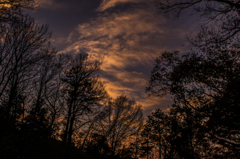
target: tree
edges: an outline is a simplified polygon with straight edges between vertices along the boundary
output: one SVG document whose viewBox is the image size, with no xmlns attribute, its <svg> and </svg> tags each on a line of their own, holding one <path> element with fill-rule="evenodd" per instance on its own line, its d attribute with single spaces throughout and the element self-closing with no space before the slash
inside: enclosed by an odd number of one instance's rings
<svg viewBox="0 0 240 159">
<path fill-rule="evenodd" d="M 110 159 L 111 155 L 111 148 L 110 148 L 106 138 L 100 134 L 96 134 L 94 133 L 92 134 L 91 134 L 90 138 L 85 145 L 85 149 L 84 149 L 88 154 L 92 154 L 93 157 L 99 159 L 108 159 L 108 158 Z"/>
<path fill-rule="evenodd" d="M 38 67 L 43 59 L 51 54 L 55 54 L 55 52 L 50 46 L 49 41 L 51 34 L 48 29 L 47 25 L 37 26 L 35 23 L 34 19 L 28 16 L 25 16 L 16 23 L 12 23 L 8 28 L 7 26 L 7 31 L 2 40 L 0 44 L 0 104 L 4 112 L 6 118 L 9 118 L 11 115 L 15 120 L 23 111 L 23 107 L 26 103 L 25 102 L 31 87 L 30 82 L 33 79 L 38 75 Z"/>
<path fill-rule="evenodd" d="M 154 112 L 153 112 L 151 116 L 148 116 L 148 118 L 147 122 L 145 126 L 145 130 L 144 134 L 148 134 L 150 140 L 151 139 L 158 147 L 158 153 L 159 159 L 161 159 L 163 147 L 164 139 L 165 128 L 166 124 L 165 123 L 166 117 L 164 113 L 159 109 L 158 109 Z"/>
<path fill-rule="evenodd" d="M 160 109 L 153 111 L 151 116 L 148 116 L 148 119 L 144 127 L 142 134 L 142 138 L 146 138 L 148 142 L 148 147 L 152 152 L 157 151 L 157 155 L 154 156 L 160 158 L 158 159 L 165 158 L 199 158 L 195 151 L 196 147 L 193 143 L 195 137 L 194 130 L 196 133 L 196 130 L 190 122 L 194 122 L 193 115 L 185 114 L 183 113 L 188 112 L 182 108 L 181 112 L 179 107 L 172 107 L 169 112 L 165 113 Z M 142 144 L 143 148 L 147 149 L 146 145 Z M 150 155 L 146 151 L 145 155 Z"/>
<path fill-rule="evenodd" d="M 151 79 L 147 88 L 147 91 L 152 95 L 159 96 L 163 96 L 170 93 L 173 97 L 175 105 L 183 110 L 187 116 L 187 110 L 191 110 L 197 123 L 193 123 L 193 126 L 199 131 L 198 135 L 198 139 L 207 139 L 209 143 L 219 155 L 231 156 L 234 158 L 238 156 L 239 146 L 239 133 L 240 135 L 239 126 L 239 94 L 237 90 L 239 87 L 239 52 L 235 50 L 223 50 L 220 48 L 215 48 L 215 51 L 210 47 L 204 55 L 195 53 L 191 53 L 180 56 L 177 52 L 173 53 L 165 53 L 156 59 L 156 63 L 151 75 Z M 200 144 L 200 141 L 194 141 L 199 144 Z M 188 108 L 185 110 L 182 108 Z"/>
<path fill-rule="evenodd" d="M 172 16 L 178 18 L 184 10 L 191 10 L 193 14 L 196 14 L 202 17 L 206 18 L 207 22 L 202 27 L 197 36 L 190 38 L 191 43 L 198 47 L 203 47 L 209 44 L 215 44 L 215 43 L 227 45 L 231 44 L 232 46 L 239 47 L 239 35 L 240 29 L 239 31 L 240 22 L 239 18 L 240 12 L 240 6 L 239 1 L 231 0 L 154 0 L 155 3 L 158 9 L 159 13 Z"/>
<path fill-rule="evenodd" d="M 51 33 L 49 30 L 47 25 L 37 25 L 32 17 L 22 14 L 21 9 L 25 4 L 23 5 L 22 1 L 18 1 L 18 2 L 22 4 L 17 7 L 17 1 L 10 1 L 1 1 L 1 5 L 6 2 L 7 6 L 1 6 L 5 9 L 1 8 L 0 23 L 1 26 L 0 55 L 0 122 L 2 129 L 0 136 L 0 145 L 4 158 L 25 158 L 32 147 L 31 143 L 33 142 L 38 143 L 39 137 L 42 138 L 50 137 L 52 132 L 48 133 L 48 128 L 52 130 L 54 118 L 49 119 L 49 110 L 46 106 L 46 95 L 50 100 L 49 92 L 46 87 L 50 88 L 50 83 L 53 84 L 53 75 L 56 80 L 56 76 L 59 72 L 59 66 L 55 60 L 57 59 L 56 54 L 56 50 L 51 46 L 50 41 Z M 1 12 L 6 11 L 6 14 Z M 14 154 L 10 154 L 14 151 Z"/>
<path fill-rule="evenodd" d="M 0 22 L 10 22 L 15 21 L 18 16 L 23 16 L 22 13 L 22 9 L 26 8 L 31 9 L 35 7 L 36 3 L 34 0 L 1 0 L 0 3 Z"/>
<path fill-rule="evenodd" d="M 55 121 L 55 119 L 60 117 L 63 107 L 63 101 L 61 97 L 60 92 L 61 82 L 59 77 L 63 69 L 64 63 L 64 59 L 63 55 L 56 55 L 56 51 L 52 49 L 53 53 L 47 53 L 43 60 L 40 62 L 36 72 L 39 72 L 35 76 L 30 82 L 31 87 L 29 89 L 29 93 L 30 99 L 28 103 L 28 113 L 25 118 L 24 123 L 28 131 L 38 131 L 40 136 L 51 137 L 54 133 L 56 134 L 58 130 L 58 125 Z"/>
<path fill-rule="evenodd" d="M 192 9 L 192 13 L 199 15 L 208 21 L 202 25 L 201 30 L 194 36 L 189 38 L 190 43 L 195 48 L 196 52 L 192 51 L 181 55 L 177 52 L 170 53 L 166 52 L 156 59 L 156 63 L 151 75 L 151 79 L 147 88 L 147 92 L 151 95 L 161 97 L 167 94 L 171 94 L 173 98 L 173 105 L 177 113 L 181 113 L 187 127 L 191 133 L 187 138 L 190 139 L 194 136 L 192 144 L 197 144 L 195 148 L 203 156 L 211 156 L 216 158 L 230 156 L 235 159 L 238 155 L 239 147 L 239 120 L 239 106 L 238 102 L 239 94 L 237 90 L 239 86 L 239 27 L 239 11 L 240 7 L 238 1 L 226 0 L 227 1 L 218 0 L 214 1 L 196 0 L 163 0 L 165 1 L 155 0 L 155 3 L 160 13 L 178 18 L 184 10 L 188 10 Z M 198 133 L 194 135 L 197 129 Z M 206 150 L 204 147 L 208 147 Z"/>
<path fill-rule="evenodd" d="M 138 151 L 138 148 L 135 143 L 136 139 L 136 136 L 139 136 L 139 133 L 142 128 L 143 117 L 142 112 L 141 105 L 136 103 L 136 102 L 123 95 L 118 97 L 114 100 L 108 98 L 106 103 L 104 103 L 104 107 L 100 110 L 90 123 L 87 128 L 87 129 L 82 131 L 83 139 L 82 144 L 82 148 L 86 150 L 92 150 L 91 144 L 92 146 L 93 144 L 100 149 L 95 149 L 96 153 L 104 158 L 127 158 L 137 156 L 136 151 Z M 95 143 L 97 139 L 97 144 Z"/>
<path fill-rule="evenodd" d="M 0 34 L 3 38 L 6 33 L 7 35 L 8 29 L 13 23 L 21 23 L 22 20 L 25 15 L 23 13 L 23 9 L 31 9 L 35 8 L 36 1 L 32 0 L 1 0 L 0 3 Z"/>
<path fill-rule="evenodd" d="M 97 144 L 100 149 L 97 151 L 102 152 L 106 150 L 102 149 L 104 150 L 99 150 L 104 147 L 106 148 L 104 145 L 102 148 L 101 144 L 106 145 L 106 144 L 108 145 L 107 141 L 104 135 L 103 135 L 99 129 L 99 125 L 97 125 L 107 118 L 108 113 L 109 109 L 105 106 L 107 105 L 106 102 L 108 102 L 109 98 L 104 99 L 102 102 L 103 107 L 98 107 L 94 112 L 87 116 L 86 120 L 81 124 L 81 130 L 82 131 L 78 132 L 77 140 L 79 140 L 78 142 L 78 146 L 83 150 L 90 150 L 93 148 L 89 148 L 89 143 L 90 145 L 94 144 L 96 147 L 95 140 L 93 143 L 93 138 L 96 138 L 98 143 L 99 144 Z M 106 152 L 105 153 L 106 155 Z"/>
<path fill-rule="evenodd" d="M 64 100 L 61 95 L 61 89 L 62 83 L 60 77 L 62 73 L 62 72 L 69 61 L 69 59 L 68 55 L 63 54 L 65 55 L 56 55 L 48 59 L 43 65 L 43 74 L 42 74 L 44 78 L 39 78 L 43 80 L 42 82 L 37 81 L 35 81 L 39 83 L 39 88 L 43 87 L 43 93 L 41 97 L 41 98 L 44 102 L 44 106 L 48 111 L 47 117 L 48 116 L 49 117 L 49 121 L 48 130 L 52 131 L 50 134 L 58 137 L 59 131 L 60 122 L 55 120 L 62 118 L 61 117 L 64 112 Z"/>
<path fill-rule="evenodd" d="M 108 107 L 107 105 L 106 117 L 104 120 L 100 120 L 98 124 L 98 131 L 106 138 L 109 145 L 111 149 L 111 153 L 112 157 L 119 155 L 121 155 L 121 150 L 124 143 L 128 140 L 130 141 L 134 139 L 133 137 L 138 134 L 142 127 L 143 122 L 142 124 L 143 117 L 141 105 L 137 104 L 134 100 L 131 100 L 125 96 L 121 96 L 117 97 L 114 101 L 110 101 Z"/>
<path fill-rule="evenodd" d="M 64 136 L 63 141 L 70 143 L 72 142 L 72 137 L 74 130 L 74 126 L 77 119 L 81 122 L 81 118 L 84 119 L 84 116 L 92 113 L 94 109 L 98 108 L 101 106 L 100 102 L 106 98 L 107 94 L 102 83 L 97 79 L 97 74 L 100 68 L 100 61 L 95 61 L 89 60 L 88 56 L 80 54 L 77 54 L 71 61 L 68 68 L 63 73 L 61 77 L 62 83 L 63 81 L 63 86 L 62 90 L 64 98 L 67 102 L 66 113 L 66 122 Z"/>
</svg>

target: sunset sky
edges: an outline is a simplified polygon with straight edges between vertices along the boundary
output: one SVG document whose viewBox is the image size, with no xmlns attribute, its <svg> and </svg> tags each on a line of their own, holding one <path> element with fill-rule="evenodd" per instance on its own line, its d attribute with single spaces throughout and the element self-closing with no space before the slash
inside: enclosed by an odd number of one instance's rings
<svg viewBox="0 0 240 159">
<path fill-rule="evenodd" d="M 155 58 L 165 51 L 177 51 L 186 52 L 188 49 L 186 39 L 186 35 L 194 32 L 198 26 L 196 17 L 191 17 L 186 13 L 179 19 L 174 21 L 166 18 L 158 14 L 152 0 L 40 0 L 38 9 L 31 12 L 30 14 L 35 17 L 36 21 L 41 24 L 47 23 L 53 33 L 52 40 L 52 44 L 57 48 L 60 53 L 65 53 L 69 52 L 73 53 L 86 52 L 94 58 L 99 58 L 103 62 L 102 66 L 101 79 L 105 84 L 109 95 L 114 98 L 122 94 L 134 99 L 143 105 L 145 115 L 149 115 L 151 111 L 157 108 L 166 109 L 170 100 L 169 98 L 155 99 L 148 99 L 145 90 L 150 78 L 150 74 L 153 67 Z"/>
</svg>

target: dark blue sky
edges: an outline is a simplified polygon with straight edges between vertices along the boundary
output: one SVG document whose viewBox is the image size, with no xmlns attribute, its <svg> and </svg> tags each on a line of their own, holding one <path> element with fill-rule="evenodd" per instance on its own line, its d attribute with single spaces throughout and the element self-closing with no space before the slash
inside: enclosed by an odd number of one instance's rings
<svg viewBox="0 0 240 159">
<path fill-rule="evenodd" d="M 155 8 L 151 0 L 40 0 L 38 9 L 30 12 L 33 15 L 38 23 L 47 23 L 53 33 L 52 42 L 62 54 L 67 52 L 78 53 L 83 51 L 88 53 L 93 58 L 99 59 L 103 61 L 102 70 L 103 70 L 101 80 L 106 84 L 106 88 L 111 96 L 115 98 L 120 95 L 124 94 L 142 104 L 144 108 L 144 114 L 147 115 L 154 109 L 159 108 L 166 109 L 171 98 L 167 97 L 160 99 L 148 99 L 144 89 L 147 86 L 151 71 L 153 67 L 155 58 L 165 51 L 174 51 L 178 50 L 184 52 L 189 49 L 182 46 L 187 44 L 185 39 L 186 35 L 194 32 L 198 26 L 197 21 L 195 17 L 184 16 L 180 19 L 175 21 L 167 19 L 157 13 Z"/>
</svg>

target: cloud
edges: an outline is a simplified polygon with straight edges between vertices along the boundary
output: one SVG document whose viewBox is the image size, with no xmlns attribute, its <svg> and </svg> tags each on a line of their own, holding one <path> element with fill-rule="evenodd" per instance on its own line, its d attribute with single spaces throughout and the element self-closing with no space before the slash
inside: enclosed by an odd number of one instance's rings
<svg viewBox="0 0 240 159">
<path fill-rule="evenodd" d="M 133 65 L 137 63 L 141 63 L 146 65 L 153 61 L 151 60 L 156 57 L 156 51 L 156 47 L 154 43 L 149 44 L 149 42 L 153 36 L 160 36 L 165 31 L 158 27 L 158 23 L 161 23 L 165 20 L 154 22 L 155 18 L 152 13 L 142 9 L 138 9 L 133 12 L 116 13 L 110 14 L 106 13 L 100 16 L 88 23 L 80 24 L 72 34 L 71 33 L 68 39 L 68 42 L 74 42 L 67 49 L 63 51 L 68 52 L 70 51 L 78 53 L 81 48 L 87 48 L 91 54 L 103 58 L 104 64 L 104 70 L 111 70 L 112 67 L 122 69 L 130 65 Z M 159 51 L 159 47 L 157 46 L 157 51 Z"/>
<path fill-rule="evenodd" d="M 68 3 L 58 2 L 57 2 L 54 0 L 35 0 L 38 6 L 38 7 L 48 9 L 59 9 L 66 8 L 67 5 L 68 7 Z"/>
<path fill-rule="evenodd" d="M 108 9 L 116 6 L 117 5 L 127 3 L 131 3 L 129 2 L 134 3 L 138 3 L 144 0 L 103 0 L 98 9 L 96 10 L 99 11 L 104 11 Z"/>
<path fill-rule="evenodd" d="M 162 108 L 166 108 L 167 102 L 167 98 L 150 100 L 146 98 L 145 87 L 147 86 L 150 72 L 153 67 L 154 61 L 156 57 L 166 50 L 170 51 L 181 50 L 183 41 L 186 33 L 186 27 L 180 24 L 176 27 L 172 25 L 177 23 L 167 23 L 163 17 L 154 14 L 154 10 L 149 4 L 149 6 L 137 8 L 131 8 L 127 9 L 123 12 L 117 12 L 119 11 L 108 13 L 109 12 L 100 13 L 97 18 L 92 19 L 85 23 L 79 24 L 77 28 L 70 34 L 67 41 L 70 45 L 65 49 L 60 52 L 63 53 L 69 52 L 78 53 L 83 49 L 94 58 L 101 59 L 103 63 L 102 66 L 102 74 L 101 79 L 106 84 L 106 88 L 111 96 L 115 98 L 121 94 L 125 94 L 130 97 L 143 104 L 144 108 L 149 112 L 153 108 L 161 106 Z M 102 1 L 108 6 L 113 6 L 118 3 L 129 2 L 126 0 L 122 1 L 118 0 Z"/>
<path fill-rule="evenodd" d="M 144 92 L 143 87 L 144 89 L 147 83 L 147 76 L 140 72 L 134 72 L 136 71 L 131 72 L 127 71 L 115 71 L 117 70 L 110 72 L 105 72 L 105 75 L 101 77 L 103 78 L 101 79 L 107 86 L 107 90 L 112 97 L 115 98 L 120 95 L 123 94 L 127 95 L 132 98 L 136 99 L 140 97 L 138 96 L 142 96 L 142 92 Z"/>
</svg>

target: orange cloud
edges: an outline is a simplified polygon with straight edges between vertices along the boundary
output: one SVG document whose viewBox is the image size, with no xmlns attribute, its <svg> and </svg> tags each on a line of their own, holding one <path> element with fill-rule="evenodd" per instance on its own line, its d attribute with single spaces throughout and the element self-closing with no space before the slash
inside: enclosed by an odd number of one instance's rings
<svg viewBox="0 0 240 159">
<path fill-rule="evenodd" d="M 99 57 L 103 59 L 104 63 L 103 68 L 105 69 L 109 69 L 113 67 L 123 68 L 127 65 L 133 65 L 137 62 L 149 63 L 157 54 L 156 51 L 160 52 L 159 51 L 159 47 L 157 50 L 154 48 L 144 44 L 146 41 L 150 40 L 148 35 L 154 35 L 163 33 L 164 31 L 156 25 L 163 23 L 163 20 L 155 22 L 155 17 L 151 16 L 154 13 L 141 9 L 130 12 L 110 14 L 107 13 L 97 18 L 90 22 L 79 25 L 77 29 L 69 36 L 68 41 L 70 42 L 74 41 L 71 37 L 77 33 L 79 34 L 78 39 L 70 46 L 62 52 L 79 52 L 83 48 L 87 49 L 88 53 Z M 149 53 L 149 49 L 154 49 L 154 53 Z M 140 47 L 141 44 L 141 49 L 139 49 Z"/>
<path fill-rule="evenodd" d="M 144 89 L 147 84 L 146 75 L 143 74 L 138 72 L 130 72 L 124 71 L 126 72 L 120 71 L 113 71 L 108 73 L 112 75 L 112 77 L 110 78 L 102 77 L 101 80 L 106 84 L 106 88 L 110 95 L 114 98 L 115 98 L 120 95 L 124 94 L 132 98 L 137 99 L 139 98 L 139 93 L 144 93 L 143 87 Z M 138 92 L 138 95 L 135 94 Z"/>
<path fill-rule="evenodd" d="M 132 2 L 133 3 L 138 3 L 142 1 L 143 0 L 103 0 L 98 9 L 96 10 L 99 11 L 104 11 L 108 9 L 109 8 L 115 7 L 115 6 L 119 4 Z"/>
<path fill-rule="evenodd" d="M 146 75 L 146 71 L 149 75 L 153 66 L 155 58 L 161 54 L 165 50 L 171 51 L 180 50 L 182 49 L 182 43 L 181 39 L 185 39 L 185 33 L 184 28 L 178 27 L 180 28 L 173 27 L 172 29 L 165 26 L 166 21 L 163 17 L 156 15 L 152 7 L 147 5 L 143 8 L 126 9 L 123 13 L 118 11 L 111 13 L 106 12 L 99 14 L 99 16 L 85 23 L 79 25 L 69 36 L 67 42 L 72 44 L 60 53 L 70 52 L 77 53 L 84 49 L 93 58 L 97 58 L 103 60 L 102 68 L 103 72 L 101 78 L 106 84 L 107 89 L 110 95 L 114 98 L 122 94 L 126 94 L 128 96 L 133 98 L 137 101 L 142 103 L 145 109 L 158 105 L 158 108 L 162 103 L 166 103 L 167 98 L 150 100 L 146 98 L 145 88 L 148 84 L 149 77 Z M 138 2 L 134 0 L 110 0 L 108 1 L 104 0 L 99 8 L 106 8 L 103 4 L 108 7 L 116 5 L 121 2 Z"/>
</svg>

